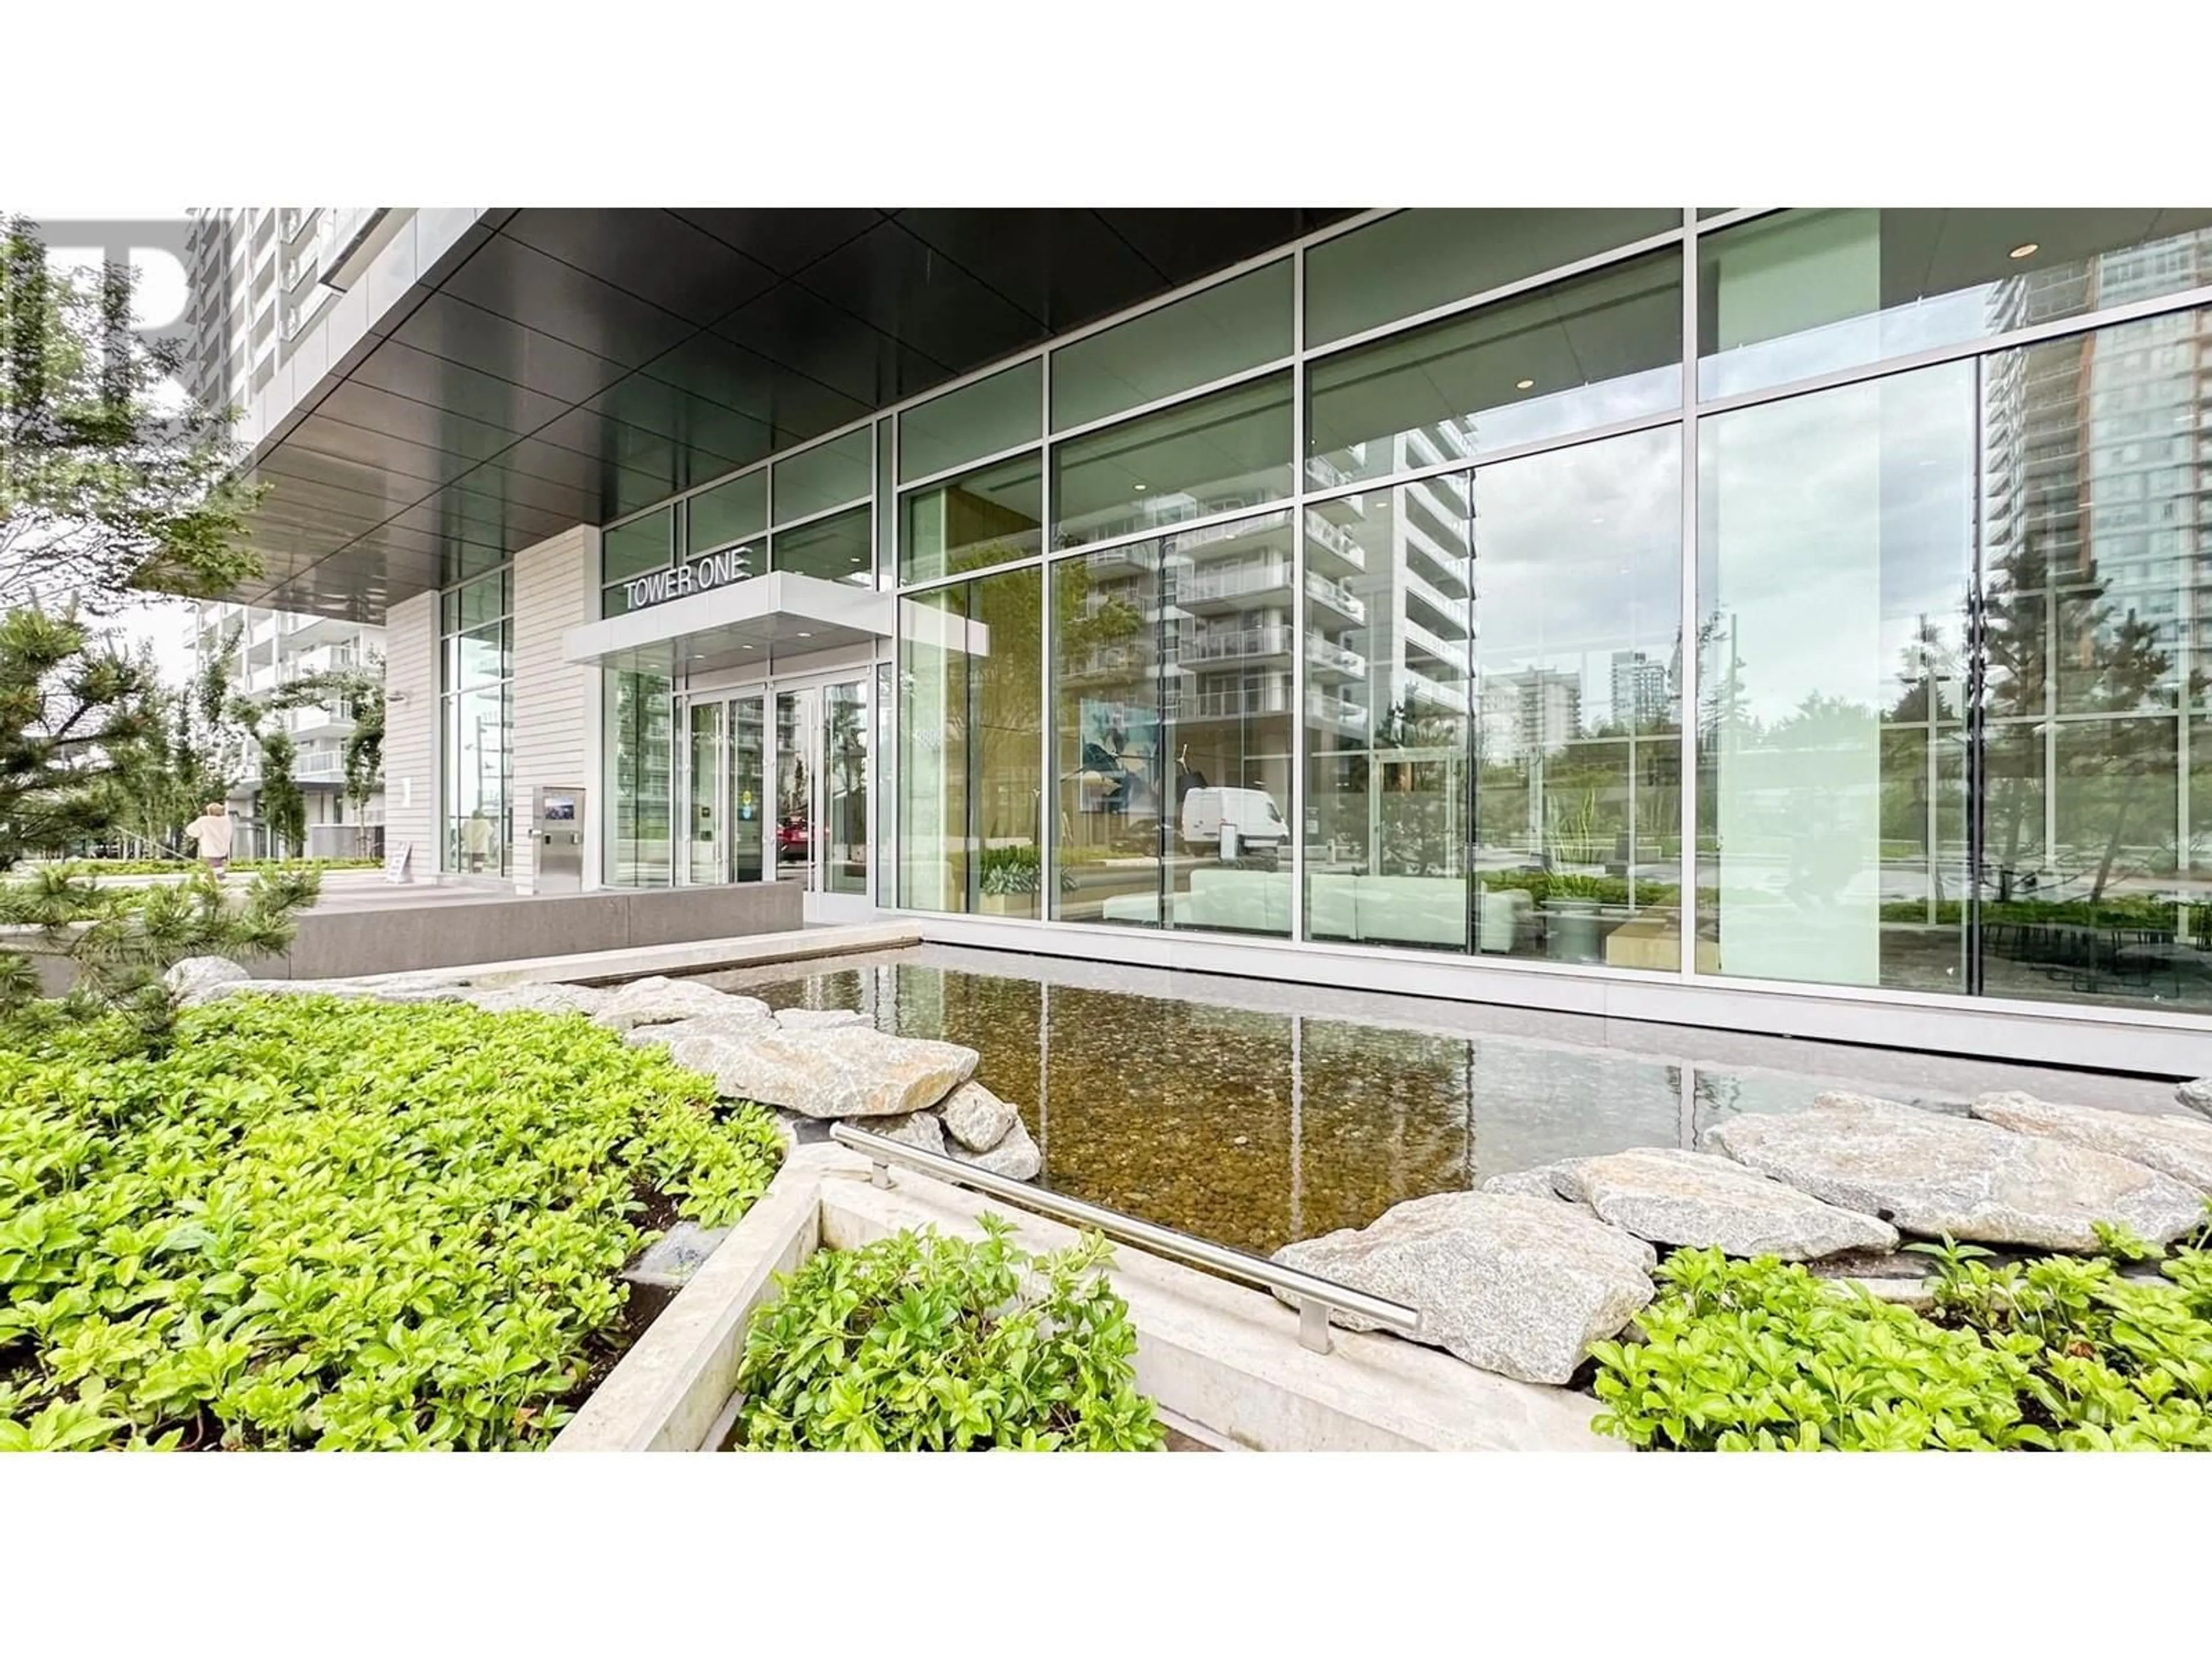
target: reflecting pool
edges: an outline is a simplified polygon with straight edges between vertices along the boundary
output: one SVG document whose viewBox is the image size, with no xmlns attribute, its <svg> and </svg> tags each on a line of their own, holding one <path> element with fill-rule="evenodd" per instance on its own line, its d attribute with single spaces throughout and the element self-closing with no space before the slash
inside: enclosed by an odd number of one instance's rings
<svg viewBox="0 0 2212 1659">
<path fill-rule="evenodd" d="M 1955 1109 L 1981 1090 L 2019 1087 L 2085 1104 L 2154 1109 L 2171 1098 L 2170 1084 L 1900 1053 L 940 946 L 709 975 L 704 982 L 786 1006 L 858 1010 L 887 1033 L 953 1041 L 979 1051 L 978 1079 L 1018 1107 L 1043 1153 L 1042 1182 L 1054 1189 L 1257 1253 L 1338 1228 L 1363 1226 L 1396 1202 L 1559 1158 L 1650 1145 L 1692 1146 L 1707 1127 L 1736 1113 L 1802 1110 L 1824 1089 L 1850 1088 Z"/>
</svg>

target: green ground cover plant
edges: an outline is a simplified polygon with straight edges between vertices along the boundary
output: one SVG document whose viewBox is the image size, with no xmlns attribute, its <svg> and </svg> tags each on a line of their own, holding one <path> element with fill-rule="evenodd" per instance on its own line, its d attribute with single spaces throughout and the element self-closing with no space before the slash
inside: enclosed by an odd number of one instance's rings
<svg viewBox="0 0 2212 1659">
<path fill-rule="evenodd" d="M 2160 1279 L 2123 1278 L 2117 1263 L 2160 1254 L 2118 1228 L 2101 1235 L 2099 1257 L 2055 1256 L 1996 1268 L 1980 1248 L 1948 1242 L 1924 1249 L 1933 1260 L 1936 1306 L 1931 1318 L 1771 1258 L 1732 1261 L 1713 1250 L 1679 1250 L 1660 1268 L 1661 1294 L 1638 1317 L 1648 1341 L 1594 1344 L 1596 1395 L 1607 1407 L 1595 1425 L 1646 1450 L 2212 1449 L 2212 1255 L 2203 1235 L 2160 1263 Z"/>
<path fill-rule="evenodd" d="M 149 1055 L 119 1017 L 46 1031 L 0 1051 L 0 1448 L 495 1449 L 542 1446 L 567 1419 L 586 1378 L 618 1352 L 628 1290 L 614 1275 L 647 1237 L 640 1220 L 650 1200 L 714 1226 L 734 1221 L 765 1188 L 781 1157 L 772 1116 L 758 1106 L 717 1107 L 711 1083 L 576 1017 L 487 1013 L 460 1005 L 389 1006 L 327 998 L 237 996 L 183 1012 L 167 1050 Z"/>
<path fill-rule="evenodd" d="M 783 1283 L 781 1298 L 757 1311 L 749 1329 L 738 1388 L 746 1398 L 738 1423 L 743 1449 L 953 1450 L 1157 1450 L 1165 1440 L 1152 1401 L 1134 1388 L 1135 1330 L 1104 1272 L 1112 1249 L 1096 1234 L 1064 1250 L 1034 1257 L 1014 1244 L 1004 1218 L 985 1214 L 980 1243 L 907 1231 L 854 1251 L 819 1251 Z"/>
</svg>

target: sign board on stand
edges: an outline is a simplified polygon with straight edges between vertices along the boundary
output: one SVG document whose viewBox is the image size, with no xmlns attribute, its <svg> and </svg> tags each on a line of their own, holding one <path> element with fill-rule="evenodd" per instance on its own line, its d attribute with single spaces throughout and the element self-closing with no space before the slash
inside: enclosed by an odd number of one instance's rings
<svg viewBox="0 0 2212 1659">
<path fill-rule="evenodd" d="M 400 841 L 388 850 L 384 870 L 384 879 L 390 884 L 407 883 L 412 879 L 409 872 L 409 863 L 411 852 L 412 842 Z"/>
</svg>

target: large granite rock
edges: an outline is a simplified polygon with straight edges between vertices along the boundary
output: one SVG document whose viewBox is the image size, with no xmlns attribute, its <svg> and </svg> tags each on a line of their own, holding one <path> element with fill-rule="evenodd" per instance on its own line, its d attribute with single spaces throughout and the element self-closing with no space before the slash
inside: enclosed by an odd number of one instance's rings
<svg viewBox="0 0 2212 1659">
<path fill-rule="evenodd" d="M 817 1118 L 896 1116 L 933 1107 L 971 1074 L 979 1058 L 974 1050 L 945 1042 L 890 1036 L 866 1027 L 801 1035 L 763 1021 L 740 1031 L 682 1035 L 666 1046 L 677 1064 L 708 1074 L 723 1097 L 780 1106 Z"/>
<path fill-rule="evenodd" d="M 1652 1246 L 1565 1203 L 1510 1194 L 1461 1192 L 1434 1194 L 1396 1205 L 1365 1229 L 1343 1231 L 1285 1246 L 1273 1260 L 1419 1309 L 1422 1340 L 1484 1370 L 1532 1382 L 1565 1384 L 1582 1363 L 1591 1342 L 1615 1335 L 1655 1295 L 1650 1273 L 1657 1261 Z M 1355 1316 L 1339 1313 L 1334 1322 L 1352 1328 L 1372 1328 Z"/>
<path fill-rule="evenodd" d="M 594 1017 L 598 1023 L 620 1032 L 640 1026 L 671 1023 L 716 1013 L 747 1012 L 766 1017 L 771 1011 L 759 1000 L 725 993 L 694 981 L 653 975 L 629 982 L 617 988 Z"/>
<path fill-rule="evenodd" d="M 1479 1183 L 1478 1190 L 1486 1194 L 1514 1195 L 1565 1201 L 1555 1185 L 1555 1173 L 1559 1166 L 1555 1164 L 1502 1173 L 1487 1177 Z"/>
<path fill-rule="evenodd" d="M 854 1011 L 787 1008 L 775 1011 L 774 1017 L 777 1023 L 787 1029 L 804 1031 L 869 1025 L 872 1023 L 862 1013 Z"/>
<path fill-rule="evenodd" d="M 1831 1091 L 1802 1114 L 1743 1115 L 1717 1125 L 1706 1133 L 1707 1147 L 1822 1200 L 1893 1222 L 1902 1232 L 2076 1251 L 2094 1249 L 2096 1221 L 2124 1224 L 2147 1238 L 2164 1244 L 2196 1224 L 2203 1211 L 2197 1194 L 2170 1176 L 2107 1153 L 1861 1095 Z"/>
<path fill-rule="evenodd" d="M 971 1079 L 952 1091 L 939 1107 L 947 1134 L 965 1152 L 981 1153 L 996 1148 L 1019 1121 L 1018 1110 Z"/>
<path fill-rule="evenodd" d="M 185 958 L 172 965 L 163 975 L 164 984 L 185 1006 L 195 1006 L 215 986 L 248 981 L 252 977 L 247 969 L 235 961 L 218 956 L 201 956 Z"/>
<path fill-rule="evenodd" d="M 2212 1077 L 2184 1082 L 2176 1087 L 2175 1098 L 2183 1107 L 2212 1117 Z"/>
<path fill-rule="evenodd" d="M 730 1012 L 707 1014 L 671 1023 L 634 1027 L 623 1034 L 623 1042 L 632 1047 L 670 1046 L 685 1038 L 701 1036 L 744 1036 L 776 1032 L 781 1029 L 769 1016 L 739 1009 Z"/>
<path fill-rule="evenodd" d="M 399 974 L 376 977 L 271 980 L 247 979 L 222 981 L 210 985 L 186 1000 L 196 1004 L 237 994 L 323 995 L 402 1004 L 459 1001 L 466 994 L 467 987 L 458 981 L 431 974 Z"/>
<path fill-rule="evenodd" d="M 871 1119 L 865 1128 L 886 1139 L 941 1156 L 946 1155 L 947 1148 L 940 1119 L 934 1112 L 927 1110 L 897 1116 Z"/>
<path fill-rule="evenodd" d="M 1035 1180 L 1042 1170 L 1042 1153 L 1036 1142 L 1018 1116 L 997 1143 L 988 1151 L 974 1152 L 958 1144 L 957 1140 L 949 1140 L 945 1150 L 952 1159 L 1009 1179 L 1024 1182 Z"/>
<path fill-rule="evenodd" d="M 1891 1250 L 1899 1242 L 1896 1229 L 1874 1217 L 1828 1204 L 1723 1157 L 1666 1147 L 1646 1147 L 1553 1165 L 1553 1185 L 1561 1195 L 1585 1203 L 1598 1218 L 1658 1245 L 1719 1249 L 1733 1257 L 1774 1255 L 1786 1261 L 1808 1261 L 1848 1250 Z"/>
<path fill-rule="evenodd" d="M 594 988 L 562 983 L 541 983 L 500 988 L 470 990 L 463 999 L 479 1009 L 490 1012 L 528 1012 L 556 1015 L 577 1014 L 593 1016 L 608 1002 L 610 993 Z"/>
<path fill-rule="evenodd" d="M 2212 1124 L 2175 1115 L 2150 1115 L 2050 1103 L 2016 1091 L 1981 1096 L 1970 1107 L 1972 1115 L 2019 1133 L 2041 1136 L 2119 1157 L 2172 1177 L 2204 1195 L 2212 1195 Z"/>
</svg>

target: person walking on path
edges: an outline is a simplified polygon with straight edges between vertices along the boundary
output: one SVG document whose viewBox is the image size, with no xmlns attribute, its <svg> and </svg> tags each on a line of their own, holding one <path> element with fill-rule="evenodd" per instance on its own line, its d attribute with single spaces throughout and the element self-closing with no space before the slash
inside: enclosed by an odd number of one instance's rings
<svg viewBox="0 0 2212 1659">
<path fill-rule="evenodd" d="M 195 842 L 198 854 L 211 876 L 220 883 L 226 872 L 232 849 L 234 824 L 222 801 L 206 802 L 202 815 L 186 826 L 183 834 Z"/>
</svg>

